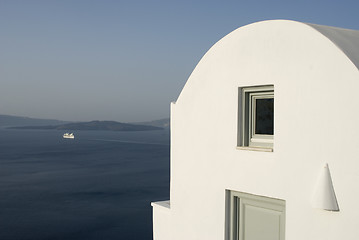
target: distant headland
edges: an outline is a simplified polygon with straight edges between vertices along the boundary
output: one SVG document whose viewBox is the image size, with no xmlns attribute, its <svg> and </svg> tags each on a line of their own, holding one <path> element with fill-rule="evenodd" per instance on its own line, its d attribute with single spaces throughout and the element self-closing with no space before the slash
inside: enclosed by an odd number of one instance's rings
<svg viewBox="0 0 359 240">
<path fill-rule="evenodd" d="M 133 123 L 123 123 L 115 121 L 101 121 L 79 122 L 67 122 L 56 120 L 36 119 L 23 117 L 19 117 L 6 115 L 0 115 L 0 127 L 6 127 L 12 129 L 30 129 L 53 130 L 94 130 L 117 131 L 142 131 L 161 130 L 169 127 L 169 119 L 165 119 L 157 120 L 149 122 Z"/>
<path fill-rule="evenodd" d="M 153 126 L 143 125 L 139 125 L 123 123 L 112 121 L 89 121 L 91 122 L 86 122 L 70 123 L 58 125 L 36 126 L 23 126 L 11 127 L 9 128 L 16 129 L 40 129 L 45 130 L 49 129 L 60 130 L 97 130 L 120 131 L 139 131 L 160 130 L 164 128 L 162 128 Z"/>
</svg>

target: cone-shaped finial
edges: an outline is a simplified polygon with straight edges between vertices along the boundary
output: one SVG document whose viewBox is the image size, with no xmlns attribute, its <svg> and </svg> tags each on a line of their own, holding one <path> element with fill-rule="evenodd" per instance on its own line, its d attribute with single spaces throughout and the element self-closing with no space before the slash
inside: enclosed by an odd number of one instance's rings
<svg viewBox="0 0 359 240">
<path fill-rule="evenodd" d="M 313 197 L 312 202 L 313 207 L 330 211 L 339 211 L 339 207 L 337 201 L 333 185 L 328 165 L 327 163 L 322 170 L 319 176 Z"/>
</svg>

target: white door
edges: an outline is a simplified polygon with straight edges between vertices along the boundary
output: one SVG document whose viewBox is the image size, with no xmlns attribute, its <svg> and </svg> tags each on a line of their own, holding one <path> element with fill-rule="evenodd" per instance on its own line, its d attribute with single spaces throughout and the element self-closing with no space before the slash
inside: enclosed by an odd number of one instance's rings
<svg viewBox="0 0 359 240">
<path fill-rule="evenodd" d="M 231 214 L 232 221 L 230 221 L 232 225 L 231 230 L 232 231 L 230 239 L 237 240 L 284 240 L 285 234 L 285 201 L 278 199 L 268 198 L 266 197 L 231 191 L 231 204 L 234 204 L 230 208 L 233 214 Z"/>
</svg>

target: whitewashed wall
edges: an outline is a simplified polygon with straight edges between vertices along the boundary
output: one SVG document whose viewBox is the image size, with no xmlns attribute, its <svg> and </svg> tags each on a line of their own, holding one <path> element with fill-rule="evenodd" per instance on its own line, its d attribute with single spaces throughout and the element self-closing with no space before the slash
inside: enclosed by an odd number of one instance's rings
<svg viewBox="0 0 359 240">
<path fill-rule="evenodd" d="M 225 239 L 225 193 L 226 189 L 282 199 L 286 200 L 286 239 L 326 239 L 357 239 L 359 232 L 358 224 L 359 212 L 359 117 L 358 105 L 359 73 L 357 68 L 345 54 L 329 39 L 307 24 L 283 20 L 275 20 L 256 23 L 237 29 L 215 44 L 201 60 L 191 75 L 177 101 L 171 105 L 171 206 L 162 217 L 160 210 L 154 209 L 155 240 L 165 240 L 157 232 L 170 231 L 166 239 L 178 240 L 189 239 L 201 239 L 212 240 Z M 258 152 L 236 149 L 237 141 L 238 87 L 261 85 L 273 84 L 275 93 L 274 152 Z M 330 212 L 312 208 L 311 199 L 318 176 L 325 163 L 329 164 L 340 212 Z M 165 221 L 162 230 L 159 221 Z"/>
</svg>

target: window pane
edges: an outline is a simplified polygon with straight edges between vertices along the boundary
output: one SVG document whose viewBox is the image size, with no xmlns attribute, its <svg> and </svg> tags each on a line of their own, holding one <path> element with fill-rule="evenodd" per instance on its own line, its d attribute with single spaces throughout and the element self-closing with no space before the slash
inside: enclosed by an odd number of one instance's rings
<svg viewBox="0 0 359 240">
<path fill-rule="evenodd" d="M 272 98 L 265 98 L 263 99 L 256 99 L 255 126 L 255 134 L 260 134 L 273 135 L 274 117 L 273 113 L 274 105 L 274 99 Z"/>
</svg>

